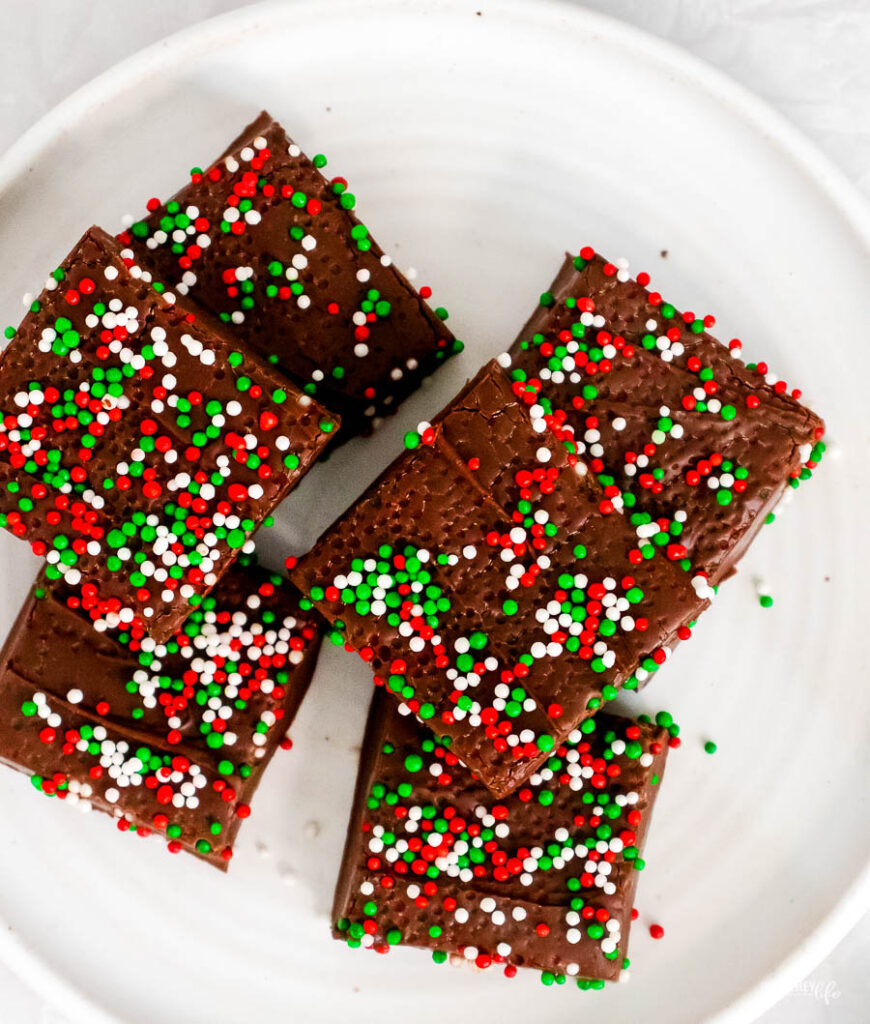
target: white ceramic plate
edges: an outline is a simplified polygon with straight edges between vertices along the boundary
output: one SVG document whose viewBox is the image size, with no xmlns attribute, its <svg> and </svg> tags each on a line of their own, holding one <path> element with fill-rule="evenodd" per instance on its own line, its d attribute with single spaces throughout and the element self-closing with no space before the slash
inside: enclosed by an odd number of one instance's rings
<svg viewBox="0 0 870 1024">
<path fill-rule="evenodd" d="M 109 823 L 36 798 L 24 776 L 0 772 L 0 954 L 76 1020 L 245 1024 L 255 1021 L 441 1021 L 451 1012 L 478 1019 L 573 1021 L 583 1014 L 618 1021 L 744 1021 L 761 1012 L 827 952 L 867 905 L 870 839 L 866 779 L 870 699 L 860 614 L 866 598 L 868 467 L 856 457 L 867 442 L 870 215 L 848 185 L 781 120 L 731 83 L 678 50 L 576 7 L 527 2 L 514 4 L 371 1 L 249 7 L 149 48 L 71 97 L 25 136 L 0 163 L 0 308 L 9 322 L 19 320 L 21 293 L 35 288 L 92 220 L 112 228 L 153 194 L 168 195 L 193 164 L 207 162 L 262 105 L 278 116 L 309 152 L 326 151 L 332 167 L 350 177 L 367 223 L 400 264 L 417 266 L 469 347 L 371 441 L 352 443 L 312 474 L 284 506 L 262 550 L 275 562 L 307 545 L 399 449 L 402 431 L 433 414 L 483 360 L 507 346 L 567 249 L 588 243 L 652 272 L 657 286 L 682 307 L 718 313 L 721 336 L 745 335 L 747 356 L 764 356 L 790 382 L 801 383 L 847 458 L 830 459 L 780 520 L 764 533 L 689 643 L 630 710 L 672 708 L 683 725 L 684 748 L 672 757 L 649 845 L 632 948 L 632 981 L 600 993 L 542 989 L 534 975 L 514 980 L 433 966 L 425 953 L 399 949 L 387 959 L 349 950 L 329 938 L 327 917 L 342 844 L 369 684 L 359 661 L 328 649 L 294 731 L 296 749 L 275 759 L 227 878 L 190 858 L 166 857 L 161 844 L 121 838 Z M 24 547 L 3 534 L 1 630 L 7 628 L 37 566 Z M 751 583 L 763 574 L 776 604 L 760 610 Z M 651 941 L 647 926 L 662 923 L 666 939 Z M 715 757 L 702 752 L 706 737 L 720 743 Z"/>
</svg>

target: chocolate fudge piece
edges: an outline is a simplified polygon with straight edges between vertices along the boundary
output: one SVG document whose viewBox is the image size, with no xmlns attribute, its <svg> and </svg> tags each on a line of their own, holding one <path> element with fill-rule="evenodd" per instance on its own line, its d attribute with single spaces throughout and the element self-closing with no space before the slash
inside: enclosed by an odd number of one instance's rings
<svg viewBox="0 0 870 1024">
<path fill-rule="evenodd" d="M 50 584 L 43 574 L 34 587 L 0 655 L 0 761 L 29 774 L 35 789 L 86 809 L 96 808 L 115 815 L 120 829 L 166 836 L 170 852 L 189 850 L 225 871 L 241 821 L 249 815 L 252 795 L 269 760 L 283 740 L 309 684 L 320 644 L 320 617 L 300 608 L 300 595 L 286 579 L 255 567 L 244 554 L 170 641 L 160 645 L 146 635 L 141 620 L 130 617 L 115 599 L 103 600 L 93 585 Z"/>
<path fill-rule="evenodd" d="M 546 985 L 573 977 L 583 989 L 617 979 L 624 966 L 631 915 L 643 845 L 668 750 L 668 730 L 652 723 L 600 714 L 569 734 L 521 790 L 498 802 L 459 765 L 448 741 L 436 738 L 410 716 L 402 716 L 388 697 L 378 692 L 370 717 L 333 913 L 335 937 L 382 953 L 399 944 L 429 948 L 437 963 L 456 955 L 483 969 L 501 964 L 509 977 L 521 966 L 539 970 Z"/>
<path fill-rule="evenodd" d="M 678 565 L 671 545 L 642 553 L 633 531 L 573 453 L 573 443 L 554 420 L 530 419 L 516 401 L 509 380 L 496 363 L 490 363 L 431 424 L 423 423 L 405 439 L 408 448 L 297 564 L 290 576 L 334 625 L 334 640 L 358 651 L 394 695 L 439 734 L 451 737 L 453 751 L 495 794 L 507 793 L 526 780 L 581 720 L 593 714 L 624 685 L 634 687 L 660 665 L 706 604 L 689 573 Z"/>
<path fill-rule="evenodd" d="M 256 529 L 311 466 L 335 432 L 338 421 L 251 352 L 222 338 L 178 302 L 173 305 L 143 281 L 139 266 L 122 258 L 115 240 L 93 227 L 49 280 L 0 358 L 0 525 L 29 540 L 36 554 L 47 558 L 49 578 L 96 583 L 102 595 L 114 597 L 141 620 L 158 642 L 169 638 L 222 575 Z"/>
<path fill-rule="evenodd" d="M 446 311 L 427 307 L 428 287 L 417 292 L 395 267 L 354 214 L 355 198 L 342 177 L 324 177 L 325 156 L 308 158 L 269 114 L 262 112 L 206 171 L 194 167 L 190 182 L 165 204 L 150 200 L 147 215 L 119 237 L 167 287 L 196 301 L 226 324 L 228 336 L 241 339 L 273 362 L 343 419 L 342 438 L 371 431 L 373 419 L 391 412 L 448 356 L 462 348 L 445 325 Z"/>
<path fill-rule="evenodd" d="M 586 247 L 576 259 L 569 257 L 503 361 L 516 380 L 530 384 L 540 408 L 557 414 L 613 500 L 622 501 L 640 537 L 654 541 L 657 522 L 680 523 L 679 541 L 694 569 L 706 573 L 712 586 L 729 576 L 752 539 L 787 491 L 809 475 L 824 451 L 822 420 L 799 403 L 800 391 L 791 391 L 763 363 L 744 365 L 739 358 L 741 343 L 735 338 L 727 348 L 707 332 L 715 319 L 680 312 L 648 289 L 649 275 L 630 278 L 625 260 L 612 265 Z"/>
</svg>

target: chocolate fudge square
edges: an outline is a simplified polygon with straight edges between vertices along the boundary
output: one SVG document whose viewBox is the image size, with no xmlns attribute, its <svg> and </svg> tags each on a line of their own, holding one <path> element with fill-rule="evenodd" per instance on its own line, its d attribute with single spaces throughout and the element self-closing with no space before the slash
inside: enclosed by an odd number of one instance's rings
<svg viewBox="0 0 870 1024">
<path fill-rule="evenodd" d="M 603 486 L 623 507 L 644 543 L 654 543 L 661 532 L 679 523 L 679 541 L 693 570 L 706 573 L 712 587 L 729 576 L 762 525 L 798 484 L 809 476 L 824 452 L 824 423 L 799 402 L 800 392 L 789 388 L 762 363 L 745 365 L 739 357 L 743 345 L 735 338 L 726 348 L 709 333 L 715 319 L 681 312 L 648 289 L 649 275 L 631 279 L 626 262 L 610 263 L 587 247 L 575 259 L 569 256 L 503 361 L 515 381 L 528 383 L 539 406 L 557 414 Z"/>
<path fill-rule="evenodd" d="M 598 988 L 618 978 L 628 963 L 626 951 L 636 885 L 644 862 L 641 855 L 668 750 L 668 730 L 652 723 L 602 714 L 587 720 L 551 751 L 547 760 L 519 791 L 498 801 L 460 765 L 446 738 L 438 738 L 409 715 L 402 716 L 388 695 L 377 692 L 370 716 L 333 912 L 334 937 L 383 953 L 400 944 L 428 948 L 437 964 L 458 957 L 481 969 L 501 969 L 510 978 L 520 966 L 540 971 L 544 984 L 562 983 L 572 977 L 581 988 Z"/>
<path fill-rule="evenodd" d="M 451 737 L 451 749 L 497 796 L 511 791 L 528 779 L 574 728 L 616 696 L 620 686 L 635 687 L 665 661 L 676 640 L 690 636 L 691 625 L 706 604 L 695 579 L 679 565 L 674 552 L 661 547 L 645 558 L 630 527 L 575 455 L 573 442 L 554 421 L 530 420 L 502 369 L 492 362 L 453 400 L 433 424 L 423 423 L 406 438 L 407 449 L 298 563 L 290 575 L 333 625 L 333 639 L 357 651 L 391 693 L 439 735 Z"/>
<path fill-rule="evenodd" d="M 242 555 L 172 639 L 159 644 L 146 634 L 142 621 L 129 615 L 116 599 L 103 599 L 93 585 L 50 584 L 43 574 L 34 587 L 0 655 L 0 761 L 29 774 L 36 790 L 87 811 L 93 808 L 114 815 L 120 830 L 164 836 L 170 852 L 189 851 L 226 871 L 240 823 L 249 816 L 252 796 L 270 759 L 283 741 L 308 687 L 320 646 L 322 620 L 314 611 L 301 609 L 299 592 L 283 577 L 258 568 Z"/>
<path fill-rule="evenodd" d="M 446 310 L 427 306 L 429 288 L 413 289 L 354 213 L 356 201 L 343 177 L 324 176 L 325 156 L 308 158 L 270 115 L 263 111 L 208 169 L 193 168 L 190 181 L 166 203 L 150 200 L 146 216 L 119 237 L 163 285 L 200 305 L 225 324 L 228 336 L 244 342 L 285 371 L 307 392 L 342 417 L 343 438 L 370 431 L 376 419 L 392 412 L 446 358 L 462 348 L 445 325 Z"/>
<path fill-rule="evenodd" d="M 142 279 L 141 267 L 122 257 L 117 242 L 98 228 L 91 228 L 52 277 L 0 357 L 0 524 L 31 543 L 34 552 L 46 559 L 49 579 L 96 583 L 102 595 L 116 597 L 160 642 L 168 639 L 217 582 L 252 535 L 310 467 L 335 433 L 339 421 L 243 346 L 227 341 L 180 303 L 170 303 Z"/>
</svg>

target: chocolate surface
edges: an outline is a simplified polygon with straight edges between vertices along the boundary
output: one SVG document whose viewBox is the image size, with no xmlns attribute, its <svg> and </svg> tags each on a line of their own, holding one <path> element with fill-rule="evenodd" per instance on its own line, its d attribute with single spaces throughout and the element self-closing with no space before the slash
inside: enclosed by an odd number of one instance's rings
<svg viewBox="0 0 870 1024">
<path fill-rule="evenodd" d="M 301 610 L 298 593 L 287 580 L 254 566 L 243 555 L 172 640 L 160 645 L 145 634 L 141 621 L 128 619 L 116 600 L 102 600 L 92 586 L 49 585 L 43 574 L 37 581 L 0 655 L 0 761 L 29 774 L 36 790 L 86 809 L 95 808 L 114 815 L 121 829 L 166 835 L 171 851 L 187 850 L 226 870 L 239 824 L 250 812 L 250 802 L 265 767 L 286 734 L 310 682 L 320 643 L 320 619 L 315 612 Z"/>
<path fill-rule="evenodd" d="M 458 764 L 448 745 L 408 715 L 402 716 L 387 695 L 377 692 L 370 716 L 333 913 L 335 937 L 382 952 L 400 943 L 432 949 L 437 963 L 454 954 L 481 968 L 503 965 L 509 977 L 518 966 L 542 970 L 545 984 L 573 977 L 585 988 L 587 980 L 616 980 L 623 966 L 643 844 L 669 747 L 666 728 L 602 713 L 571 734 L 520 791 L 498 802 Z"/>
<path fill-rule="evenodd" d="M 119 237 L 172 290 L 188 296 L 224 322 L 229 336 L 239 338 L 281 367 L 309 393 L 342 416 L 344 437 L 371 430 L 373 419 L 391 412 L 446 358 L 461 347 L 444 324 L 445 310 L 432 311 L 418 292 L 394 266 L 353 212 L 356 200 L 342 177 L 324 178 L 325 157 L 308 158 L 268 114 L 263 111 L 207 170 L 193 169 L 190 182 L 167 203 L 149 202 L 147 215 Z"/>
<path fill-rule="evenodd" d="M 434 730 L 451 738 L 453 751 L 497 795 L 521 785 L 581 720 L 593 714 L 624 685 L 635 687 L 660 665 L 706 604 L 696 591 L 696 583 L 665 547 L 642 555 L 633 531 L 572 452 L 573 446 L 557 426 L 529 421 L 503 371 L 493 362 L 430 424 L 422 424 L 405 439 L 409 447 L 298 563 L 291 577 L 334 625 L 334 640 L 358 651 L 389 690 Z"/>
<path fill-rule="evenodd" d="M 50 578 L 97 583 L 103 597 L 117 597 L 159 641 L 169 638 L 222 575 L 253 533 L 313 463 L 337 429 L 338 421 L 254 354 L 215 333 L 179 301 L 173 305 L 144 281 L 141 267 L 122 258 L 115 240 L 93 227 L 51 277 L 0 359 L 0 524 L 31 542 L 34 551 L 47 559 Z"/>
<path fill-rule="evenodd" d="M 694 569 L 706 572 L 712 585 L 727 577 L 787 488 L 806 478 L 821 457 L 824 426 L 764 364 L 744 365 L 739 358 L 741 344 L 736 338 L 728 349 L 707 332 L 713 320 L 680 313 L 647 287 L 648 275 L 632 281 L 624 260 L 617 267 L 585 248 L 577 258 L 568 258 L 504 360 L 515 380 L 526 382 L 544 408 L 562 414 L 579 450 L 610 494 L 622 501 L 642 533 L 653 520 L 681 518 L 679 539 Z"/>
</svg>

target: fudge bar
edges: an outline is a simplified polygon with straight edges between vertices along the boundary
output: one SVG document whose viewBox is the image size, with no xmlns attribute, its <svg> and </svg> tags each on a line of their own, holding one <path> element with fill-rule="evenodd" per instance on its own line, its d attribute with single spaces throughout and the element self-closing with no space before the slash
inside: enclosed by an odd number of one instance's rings
<svg viewBox="0 0 870 1024">
<path fill-rule="evenodd" d="M 499 964 L 510 978 L 519 966 L 537 969 L 545 985 L 574 978 L 581 988 L 601 987 L 627 968 L 626 949 L 643 843 L 668 751 L 668 730 L 652 723 L 601 714 L 586 721 L 551 752 L 547 762 L 520 791 L 498 802 L 461 767 L 447 740 L 436 738 L 412 717 L 399 714 L 393 701 L 378 691 L 371 712 L 333 912 L 335 937 L 382 953 L 399 944 L 429 948 L 436 963 L 457 956 L 483 969 Z"/>
<path fill-rule="evenodd" d="M 666 659 L 671 645 L 690 634 L 691 625 L 706 603 L 691 575 L 678 564 L 679 544 L 642 551 L 632 530 L 573 452 L 574 445 L 554 420 L 530 419 L 515 398 L 510 381 L 497 364 L 491 362 L 431 424 L 423 423 L 406 437 L 407 450 L 321 538 L 290 575 L 333 625 L 333 640 L 356 650 L 395 697 L 439 734 L 451 737 L 451 750 L 498 796 L 523 783 L 582 720 L 592 715 L 624 685 L 635 687 Z"/>
<path fill-rule="evenodd" d="M 51 277 L 0 358 L 0 525 L 30 541 L 34 552 L 46 558 L 49 578 L 96 583 L 102 595 L 117 598 L 160 641 L 168 640 L 221 576 L 258 527 L 311 466 L 335 432 L 339 421 L 253 354 L 215 334 L 199 315 L 168 301 L 143 281 L 139 266 L 122 258 L 117 242 L 99 229 L 93 227 Z"/>
<path fill-rule="evenodd" d="M 38 579 L 0 655 L 0 761 L 29 774 L 36 790 L 87 810 L 96 808 L 114 815 L 121 830 L 165 836 L 171 853 L 185 849 L 226 871 L 240 822 L 250 814 L 251 797 L 269 760 L 284 738 L 309 684 L 320 644 L 320 616 L 300 608 L 300 595 L 288 581 L 254 566 L 244 554 L 170 641 L 159 645 L 146 634 L 141 620 L 129 616 L 116 599 L 104 600 L 90 583 L 74 587 L 61 580 L 52 588 L 44 574 Z"/>
<path fill-rule="evenodd" d="M 623 503 L 640 537 L 654 540 L 658 520 L 681 523 L 680 541 L 694 569 L 706 573 L 712 586 L 729 576 L 754 536 L 788 491 L 809 476 L 823 453 L 824 422 L 799 403 L 800 391 L 792 391 L 762 363 L 746 365 L 739 358 L 741 343 L 735 338 L 727 348 L 708 333 L 715 319 L 678 311 L 657 293 L 648 291 L 649 275 L 630 278 L 626 260 L 611 264 L 587 247 L 575 258 L 569 257 L 501 364 L 509 367 L 515 381 L 528 383 L 542 409 L 564 416 L 562 423 L 610 496 Z"/>
<path fill-rule="evenodd" d="M 147 215 L 119 237 L 168 289 L 188 296 L 225 323 L 228 335 L 242 340 L 284 370 L 307 392 L 343 418 L 342 438 L 371 431 L 374 419 L 391 412 L 448 356 L 462 349 L 445 325 L 446 310 L 427 307 L 428 287 L 416 292 L 354 214 L 355 198 L 342 177 L 324 177 L 325 157 L 308 158 L 269 114 L 262 112 L 206 171 L 194 167 L 190 181 L 169 202 L 149 201 Z"/>
</svg>

